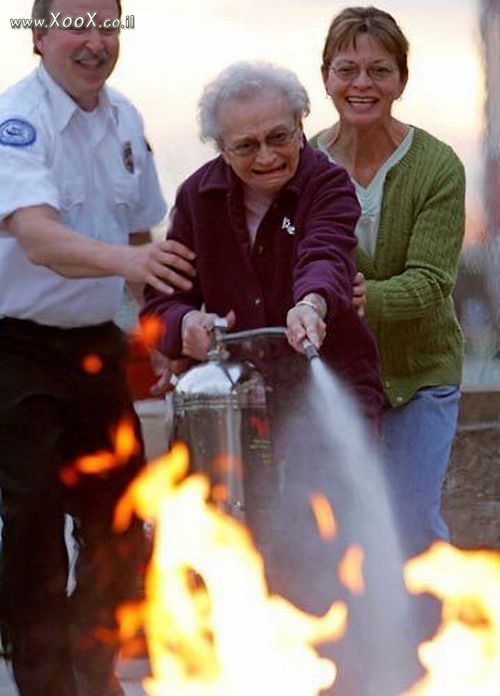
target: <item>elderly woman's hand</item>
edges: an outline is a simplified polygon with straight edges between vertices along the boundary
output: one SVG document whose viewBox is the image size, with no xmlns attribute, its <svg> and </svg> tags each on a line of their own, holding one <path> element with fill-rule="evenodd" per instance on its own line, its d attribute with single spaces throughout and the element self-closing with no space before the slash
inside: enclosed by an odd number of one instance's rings
<svg viewBox="0 0 500 696">
<path fill-rule="evenodd" d="M 309 293 L 292 308 L 288 311 L 287 318 L 287 337 L 290 345 L 299 352 L 303 353 L 304 349 L 303 345 L 304 339 L 308 338 L 318 350 L 319 349 L 326 335 L 326 325 L 324 320 L 327 310 L 326 302 L 321 295 L 314 293 Z"/>
<path fill-rule="evenodd" d="M 189 311 L 183 318 L 181 330 L 182 340 L 182 347 L 184 355 L 194 358 L 201 361 L 206 360 L 209 346 L 209 334 L 214 322 L 218 315 L 197 310 Z M 235 322 L 235 315 L 232 309 L 225 317 L 228 323 L 228 327 L 231 329 Z"/>
<path fill-rule="evenodd" d="M 352 303 L 357 312 L 360 317 L 364 317 L 366 302 L 367 304 L 366 285 L 364 275 L 359 271 L 354 278 L 353 289 L 353 298 Z"/>
</svg>

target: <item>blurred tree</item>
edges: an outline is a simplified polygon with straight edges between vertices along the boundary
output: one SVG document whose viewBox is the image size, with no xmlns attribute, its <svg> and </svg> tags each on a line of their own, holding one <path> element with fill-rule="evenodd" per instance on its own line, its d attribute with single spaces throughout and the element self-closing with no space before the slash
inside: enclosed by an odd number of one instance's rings
<svg viewBox="0 0 500 696">
<path fill-rule="evenodd" d="M 500 0 L 482 0 L 481 13 L 481 26 L 484 53 L 486 88 L 485 119 L 486 124 L 485 141 L 485 183 L 484 190 L 487 228 L 486 281 L 496 342 L 497 356 L 500 351 Z"/>
</svg>

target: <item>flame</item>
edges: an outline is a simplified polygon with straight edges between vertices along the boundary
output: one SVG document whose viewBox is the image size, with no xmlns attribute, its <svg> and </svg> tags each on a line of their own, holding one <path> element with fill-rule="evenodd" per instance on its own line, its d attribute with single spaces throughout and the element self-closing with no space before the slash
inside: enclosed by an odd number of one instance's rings
<svg viewBox="0 0 500 696">
<path fill-rule="evenodd" d="M 147 350 L 148 349 L 156 348 L 164 335 L 165 327 L 163 322 L 159 317 L 152 315 L 147 315 L 142 317 L 141 317 L 133 333 L 132 338 L 140 344 Z"/>
<path fill-rule="evenodd" d="M 339 564 L 338 571 L 339 578 L 344 585 L 354 594 L 362 594 L 365 590 L 365 584 L 362 569 L 364 558 L 364 551 L 360 546 L 354 545 L 348 548 L 345 553 Z"/>
<path fill-rule="evenodd" d="M 263 563 L 245 527 L 207 502 L 210 493 L 208 480 L 200 473 L 186 477 L 188 468 L 187 449 L 178 443 L 170 453 L 156 460 L 134 481 L 116 509 L 115 525 L 119 530 L 125 527 L 134 513 L 145 519 L 155 519 L 155 544 L 146 577 L 146 600 L 142 607 L 125 606 L 121 613 L 123 635 L 129 638 L 144 619 L 153 677 L 146 680 L 144 686 L 149 696 L 164 696 L 167 692 L 179 696 L 249 696 L 284 693 L 291 696 L 315 696 L 333 683 L 336 675 L 335 664 L 319 657 L 313 647 L 317 642 L 340 637 L 345 629 L 348 610 L 343 603 L 335 603 L 323 617 L 314 617 L 301 612 L 281 597 L 269 595 L 265 582 Z"/>
<path fill-rule="evenodd" d="M 92 375 L 96 375 L 103 371 L 103 359 L 98 354 L 90 353 L 85 355 L 82 361 L 82 367 L 85 372 Z"/>
<path fill-rule="evenodd" d="M 318 493 L 316 493 L 311 496 L 311 504 L 313 512 L 320 535 L 325 540 L 333 540 L 337 535 L 337 523 L 331 506 L 325 495 Z"/>
<path fill-rule="evenodd" d="M 101 474 L 113 469 L 123 466 L 129 461 L 130 457 L 138 453 L 140 449 L 140 445 L 136 437 L 133 423 L 128 417 L 124 417 L 119 423 L 115 431 L 112 435 L 112 451 L 102 450 L 95 453 L 78 457 L 71 465 L 61 469 L 60 478 L 67 487 L 76 485 L 81 475 L 90 475 Z"/>
<path fill-rule="evenodd" d="M 475 551 L 463 551 L 442 542 L 436 542 L 428 552 L 408 562 L 405 568 L 405 579 L 410 592 L 431 592 L 443 601 L 442 624 L 433 640 L 422 644 L 419 649 L 419 657 L 429 673 L 403 696 L 496 696 L 500 691 L 500 556 L 499 552 Z"/>
<path fill-rule="evenodd" d="M 215 457 L 213 461 L 212 467 L 215 475 L 223 475 L 232 472 L 241 477 L 243 474 L 243 470 L 241 460 L 233 455 L 227 454 L 220 454 Z"/>
</svg>

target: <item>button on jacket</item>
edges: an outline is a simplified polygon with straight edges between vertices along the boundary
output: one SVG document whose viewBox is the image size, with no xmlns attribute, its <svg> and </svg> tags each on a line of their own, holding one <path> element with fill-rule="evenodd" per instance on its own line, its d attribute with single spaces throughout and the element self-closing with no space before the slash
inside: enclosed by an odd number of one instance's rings
<svg viewBox="0 0 500 696">
<path fill-rule="evenodd" d="M 359 208 L 353 187 L 345 170 L 329 162 L 325 156 L 304 143 L 298 169 L 294 177 L 280 192 L 260 223 L 252 248 L 246 224 L 242 184 L 220 156 L 209 162 L 188 178 L 179 191 L 172 217 L 169 236 L 186 244 L 196 252 L 197 278 L 191 291 L 175 293 L 171 298 L 147 287 L 145 313 L 155 313 L 163 318 L 166 328 L 161 349 L 173 359 L 182 354 L 181 323 L 185 313 L 204 304 L 206 311 L 224 315 L 232 308 L 236 315 L 235 331 L 277 325 L 286 325 L 287 311 L 299 300 L 310 292 L 320 293 L 328 303 L 327 335 L 321 351 L 328 364 L 341 376 L 354 386 L 369 413 L 376 414 L 381 406 L 381 388 L 375 343 L 369 330 L 352 306 L 352 284 L 355 273 L 354 254 L 356 243 L 354 228 L 359 215 Z"/>
<path fill-rule="evenodd" d="M 17 209 L 46 204 L 57 210 L 62 223 L 90 237 L 116 244 L 128 244 L 130 233 L 149 229 L 163 218 L 166 208 L 160 189 L 152 157 L 144 137 L 141 118 L 135 108 L 121 95 L 108 87 L 104 87 L 99 105 L 93 112 L 85 112 L 53 81 L 41 64 L 33 73 L 0 96 L 0 317 L 7 316 L 63 327 L 94 325 L 112 319 L 120 304 L 124 280 L 117 277 L 66 279 L 51 270 L 31 263 L 14 236 L 2 229 L 2 221 Z M 31 135 L 20 142 L 8 141 L 9 122 Z"/>
</svg>

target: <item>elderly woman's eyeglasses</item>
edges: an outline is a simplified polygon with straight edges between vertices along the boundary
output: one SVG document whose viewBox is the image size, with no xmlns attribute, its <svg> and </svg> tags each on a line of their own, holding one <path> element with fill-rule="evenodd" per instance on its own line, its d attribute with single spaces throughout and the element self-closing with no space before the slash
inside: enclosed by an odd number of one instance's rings
<svg viewBox="0 0 500 696">
<path fill-rule="evenodd" d="M 224 146 L 224 149 L 240 157 L 246 157 L 255 155 L 259 150 L 263 142 L 269 148 L 277 148 L 285 146 L 291 143 L 297 132 L 299 126 L 295 126 L 292 130 L 283 128 L 275 131 L 269 134 L 262 140 L 251 139 L 245 140 L 233 146 Z"/>
<path fill-rule="evenodd" d="M 359 76 L 362 70 L 364 70 L 370 79 L 375 82 L 382 82 L 390 78 L 394 74 L 395 70 L 394 68 L 386 66 L 372 66 L 364 67 L 354 64 L 349 64 L 351 65 L 330 66 L 330 70 L 341 80 L 345 82 L 351 82 Z"/>
</svg>

